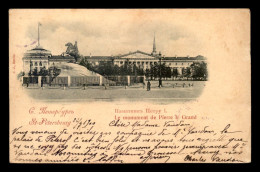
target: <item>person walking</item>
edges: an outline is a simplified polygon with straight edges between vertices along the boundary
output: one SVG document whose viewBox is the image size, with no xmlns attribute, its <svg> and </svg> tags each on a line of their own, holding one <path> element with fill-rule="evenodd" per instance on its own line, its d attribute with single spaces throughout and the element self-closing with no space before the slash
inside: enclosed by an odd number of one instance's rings
<svg viewBox="0 0 260 172">
<path fill-rule="evenodd" d="M 150 91 L 151 85 L 150 81 L 148 79 L 147 86 L 147 91 Z"/>
<path fill-rule="evenodd" d="M 161 88 L 162 86 L 162 79 L 160 77 L 159 82 L 159 83 L 158 87 Z"/>
<path fill-rule="evenodd" d="M 43 90 L 43 78 L 41 78 L 41 87 Z"/>
</svg>

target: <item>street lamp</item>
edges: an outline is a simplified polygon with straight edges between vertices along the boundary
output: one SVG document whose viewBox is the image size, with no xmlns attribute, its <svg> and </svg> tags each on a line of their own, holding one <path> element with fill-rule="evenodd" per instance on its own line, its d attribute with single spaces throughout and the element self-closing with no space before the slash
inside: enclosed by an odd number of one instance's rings
<svg viewBox="0 0 260 172">
<path fill-rule="evenodd" d="M 160 74 L 159 79 L 159 83 L 158 87 L 161 88 L 162 86 L 162 81 L 161 68 L 161 59 L 162 61 L 161 53 L 159 53 L 159 76 Z"/>
</svg>

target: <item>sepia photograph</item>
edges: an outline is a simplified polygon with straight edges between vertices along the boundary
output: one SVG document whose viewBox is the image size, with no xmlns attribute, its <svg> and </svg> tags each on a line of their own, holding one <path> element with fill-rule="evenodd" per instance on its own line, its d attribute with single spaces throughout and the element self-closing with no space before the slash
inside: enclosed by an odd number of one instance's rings
<svg viewBox="0 0 260 172">
<path fill-rule="evenodd" d="M 132 24 L 121 23 L 123 19 L 118 19 L 113 24 L 108 17 L 106 21 L 107 27 L 102 27 L 99 20 L 88 22 L 83 21 L 67 20 L 66 22 L 54 21 L 41 21 L 29 23 L 25 26 L 26 32 L 24 36 L 24 40 L 31 40 L 25 45 L 16 46 L 25 52 L 22 59 L 23 68 L 18 75 L 18 77 L 25 91 L 33 98 L 43 100 L 60 100 L 64 101 L 77 100 L 97 100 L 110 101 L 114 99 L 143 100 L 163 102 L 171 101 L 185 101 L 198 98 L 206 85 L 208 79 L 207 58 L 200 54 L 200 41 L 198 35 L 190 28 L 174 23 L 162 21 L 161 19 L 142 18 L 138 18 Z M 123 26 L 123 31 L 119 28 Z"/>
</svg>

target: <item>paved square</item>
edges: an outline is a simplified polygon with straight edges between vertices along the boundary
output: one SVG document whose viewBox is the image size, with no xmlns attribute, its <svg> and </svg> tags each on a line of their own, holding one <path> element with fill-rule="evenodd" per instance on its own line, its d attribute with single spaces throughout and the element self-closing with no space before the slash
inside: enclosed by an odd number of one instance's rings
<svg viewBox="0 0 260 172">
<path fill-rule="evenodd" d="M 147 91 L 142 84 L 138 84 L 131 86 L 127 87 L 123 86 L 111 86 L 105 89 L 105 86 L 89 86 L 84 89 L 83 87 L 77 87 L 65 88 L 61 87 L 51 88 L 29 87 L 30 88 L 23 87 L 26 91 L 31 97 L 45 101 L 95 101 L 99 100 L 104 101 L 122 100 L 135 101 L 148 101 L 161 102 L 184 101 L 193 100 L 199 97 L 205 86 L 206 82 L 204 81 L 163 81 L 163 88 L 158 88 L 158 81 L 151 81 L 151 91 Z M 189 86 L 189 84 L 193 84 L 193 86 Z M 183 88 L 183 83 L 186 85 Z"/>
</svg>

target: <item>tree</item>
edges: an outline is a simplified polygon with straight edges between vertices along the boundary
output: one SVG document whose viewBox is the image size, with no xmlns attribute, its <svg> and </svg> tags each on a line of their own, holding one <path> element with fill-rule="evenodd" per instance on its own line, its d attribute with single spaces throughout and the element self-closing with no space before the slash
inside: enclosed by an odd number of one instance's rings
<svg viewBox="0 0 260 172">
<path fill-rule="evenodd" d="M 17 76 L 17 79 L 21 79 L 20 78 L 25 75 L 25 73 L 21 71 Z"/>
<path fill-rule="evenodd" d="M 177 68 L 173 68 L 172 75 L 173 77 L 177 77 L 178 75 L 178 73 Z"/>
<path fill-rule="evenodd" d="M 166 73 L 165 77 L 170 78 L 171 76 L 171 68 L 170 67 L 166 67 Z"/>
<path fill-rule="evenodd" d="M 37 76 L 38 74 L 37 68 L 35 67 L 32 73 L 32 75 Z"/>
<path fill-rule="evenodd" d="M 191 75 L 191 68 L 189 67 L 187 67 L 185 71 L 184 77 L 185 76 L 186 77 L 190 77 Z"/>
<path fill-rule="evenodd" d="M 138 76 L 142 75 L 141 76 L 144 75 L 144 71 L 143 68 L 140 68 L 140 65 L 137 69 L 137 75 L 140 75 Z"/>
<path fill-rule="evenodd" d="M 150 69 L 147 68 L 145 71 L 145 74 L 146 78 L 149 78 L 150 74 Z"/>
<path fill-rule="evenodd" d="M 53 69 L 53 73 L 54 77 L 58 76 L 60 74 L 61 70 L 55 67 Z"/>
<path fill-rule="evenodd" d="M 207 63 L 203 62 L 194 62 L 191 66 L 191 72 L 192 70 L 191 74 L 192 72 L 192 77 L 196 78 L 198 77 L 202 77 L 206 79 L 208 75 L 207 67 Z"/>
<path fill-rule="evenodd" d="M 113 70 L 113 75 L 122 75 L 121 72 L 120 67 L 118 65 L 114 65 Z"/>
<path fill-rule="evenodd" d="M 40 68 L 42 69 L 40 70 L 38 75 L 41 76 L 47 76 L 49 74 L 48 69 L 47 71 L 45 67 L 42 67 L 44 68 Z"/>
</svg>

